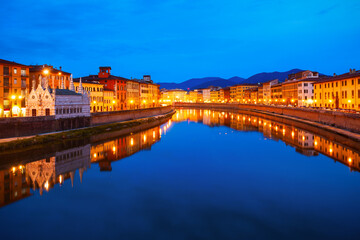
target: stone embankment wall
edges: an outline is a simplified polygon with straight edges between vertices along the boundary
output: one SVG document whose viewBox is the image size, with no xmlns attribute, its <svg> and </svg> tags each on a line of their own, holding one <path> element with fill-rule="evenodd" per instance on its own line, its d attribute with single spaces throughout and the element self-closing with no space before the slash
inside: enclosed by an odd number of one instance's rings
<svg viewBox="0 0 360 240">
<path fill-rule="evenodd" d="M 67 119 L 57 119 L 53 116 L 26 117 L 12 118 L 0 118 L 0 138 L 9 138 L 27 136 L 59 131 L 68 130 L 111 123 L 148 117 L 165 114 L 171 112 L 172 108 L 170 105 L 166 107 L 162 107 L 145 109 L 108 112 L 95 113 L 91 114 L 91 117 L 83 117 Z"/>
<path fill-rule="evenodd" d="M 318 110 L 314 109 L 298 108 L 289 107 L 271 106 L 248 104 L 227 104 L 205 103 L 175 103 L 174 107 L 200 108 L 237 110 L 252 111 L 258 111 L 272 113 L 294 117 L 320 123 L 327 125 L 333 126 L 339 128 L 349 130 L 353 132 L 360 133 L 360 114 L 340 112 L 336 111 Z"/>
<path fill-rule="evenodd" d="M 26 136 L 58 131 L 80 128 L 85 127 L 90 125 L 90 117 L 80 117 L 68 119 L 55 119 L 55 116 L 41 116 L 37 117 L 28 117 L 6 118 L 0 118 L 0 138 L 8 138 Z"/>
<path fill-rule="evenodd" d="M 159 115 L 162 115 L 171 112 L 172 108 L 171 106 L 168 106 L 164 107 L 160 107 L 144 109 L 130 110 L 111 112 L 104 112 L 92 113 L 91 118 L 91 126 L 101 125 L 103 124 L 119 122 L 124 121 L 131 120 L 148 117 Z"/>
</svg>

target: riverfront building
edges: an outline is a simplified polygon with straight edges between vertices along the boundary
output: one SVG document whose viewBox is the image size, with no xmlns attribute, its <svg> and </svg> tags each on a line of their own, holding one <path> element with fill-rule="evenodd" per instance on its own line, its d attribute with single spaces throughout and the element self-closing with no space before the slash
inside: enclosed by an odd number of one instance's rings
<svg viewBox="0 0 360 240">
<path fill-rule="evenodd" d="M 228 87 L 220 89 L 220 102 L 227 103 L 230 101 L 230 87 Z"/>
<path fill-rule="evenodd" d="M 174 89 L 170 90 L 164 90 L 162 93 L 162 97 L 161 102 L 164 104 L 171 104 L 174 102 L 184 102 L 185 100 L 186 91 L 181 89 Z"/>
<path fill-rule="evenodd" d="M 126 82 L 126 96 L 128 109 L 132 110 L 135 109 L 139 109 L 140 107 L 140 83 L 138 80 L 132 79 L 127 81 Z"/>
<path fill-rule="evenodd" d="M 332 77 L 328 77 L 324 78 L 319 81 L 314 83 L 314 107 L 323 107 L 332 109 L 337 108 L 355 110 L 360 110 L 360 71 L 356 71 L 355 69 L 351 69 L 349 72 L 341 75 L 335 75 Z"/>
<path fill-rule="evenodd" d="M 77 92 L 79 92 L 80 86 L 80 80 L 83 87 L 83 91 L 87 93 L 89 97 L 90 101 L 90 111 L 93 112 L 101 112 L 105 111 L 104 104 L 104 85 L 97 81 L 90 81 L 81 78 L 77 79 L 74 79 L 74 84 L 76 93 Z"/>
<path fill-rule="evenodd" d="M 30 67 L 22 64 L 1 59 L 0 60 L 0 117 L 16 117 L 25 116 L 25 98 L 28 93 L 29 89 L 29 71 Z"/>
<path fill-rule="evenodd" d="M 33 89 L 33 80 L 35 80 L 35 84 L 34 89 L 35 87 L 36 89 L 39 84 L 39 79 L 45 79 L 45 77 L 47 77 L 49 81 L 48 82 L 49 87 L 53 89 L 59 88 L 62 89 L 68 89 L 70 86 L 70 81 L 71 73 L 66 72 L 62 71 L 62 66 L 58 69 L 50 65 L 43 64 L 45 65 L 30 65 L 30 84 L 29 89 Z M 41 83 L 42 85 L 45 83 Z"/>
<path fill-rule="evenodd" d="M 90 117 L 90 107 L 89 98 L 87 94 L 83 89 L 81 83 L 79 87 L 78 93 L 75 92 L 75 88 L 71 79 L 70 84 L 70 89 L 53 89 L 48 86 L 48 77 L 42 77 L 45 79 L 39 79 L 39 83 L 37 88 L 35 90 L 35 85 L 33 82 L 33 87 L 30 93 L 26 99 L 26 116 L 30 116 L 34 117 L 39 116 L 46 116 L 55 115 L 55 119 L 63 118 Z M 45 83 L 42 85 L 41 83 Z"/>
</svg>

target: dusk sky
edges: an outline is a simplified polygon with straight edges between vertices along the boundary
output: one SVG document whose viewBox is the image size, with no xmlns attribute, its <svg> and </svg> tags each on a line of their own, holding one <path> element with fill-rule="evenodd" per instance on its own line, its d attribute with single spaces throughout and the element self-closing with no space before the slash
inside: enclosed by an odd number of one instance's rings
<svg viewBox="0 0 360 240">
<path fill-rule="evenodd" d="M 154 82 L 181 82 L 190 78 L 215 76 L 226 78 L 234 76 L 247 77 L 260 72 L 285 71 L 295 68 L 314 70 L 326 74 L 343 73 L 352 68 L 360 69 L 360 39 L 360 0 L 304 0 L 300 1 L 250 0 L 243 1 L 239 0 L 136 0 L 102 1 L 80 0 L 45 1 L 5 0 L 1 2 L 0 17 L 0 58 L 26 64 L 50 64 L 56 67 L 62 66 L 64 71 L 73 73 L 75 77 L 98 73 L 98 66 L 112 66 L 112 74 L 129 78 L 140 78 L 145 74 L 151 74 Z"/>
</svg>

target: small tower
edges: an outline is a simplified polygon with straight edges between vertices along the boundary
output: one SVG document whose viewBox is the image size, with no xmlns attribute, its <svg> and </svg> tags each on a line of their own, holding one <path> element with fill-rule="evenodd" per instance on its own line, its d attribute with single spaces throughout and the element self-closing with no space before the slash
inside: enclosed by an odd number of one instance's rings
<svg viewBox="0 0 360 240">
<path fill-rule="evenodd" d="M 110 75 L 111 67 L 109 66 L 105 66 L 103 67 L 99 67 L 99 71 L 98 76 L 100 78 L 108 78 Z"/>
<path fill-rule="evenodd" d="M 82 80 L 80 76 L 78 91 L 78 93 L 83 94 L 83 91 Z"/>
<path fill-rule="evenodd" d="M 71 91 L 75 91 L 75 87 L 74 86 L 72 74 L 71 73 L 70 79 L 70 83 L 69 90 Z"/>
</svg>

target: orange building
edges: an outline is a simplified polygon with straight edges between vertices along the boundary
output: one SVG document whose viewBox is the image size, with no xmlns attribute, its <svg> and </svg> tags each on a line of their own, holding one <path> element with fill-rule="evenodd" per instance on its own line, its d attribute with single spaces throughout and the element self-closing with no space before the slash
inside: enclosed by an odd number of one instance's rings
<svg viewBox="0 0 360 240">
<path fill-rule="evenodd" d="M 6 205 L 22 199 L 27 197 L 31 195 L 30 191 L 30 187 L 26 180 L 26 174 L 24 166 L 20 165 L 9 170 L 8 169 L 0 171 L 0 208 Z"/>
<path fill-rule="evenodd" d="M 68 89 L 70 85 L 70 81 L 71 73 L 66 72 L 62 71 L 62 68 L 57 69 L 50 65 L 30 65 L 30 90 L 32 87 L 33 83 L 35 83 L 35 88 L 38 86 L 40 77 L 41 75 L 41 78 L 46 77 L 48 77 L 48 81 L 49 87 L 55 89 L 57 88 Z"/>
<path fill-rule="evenodd" d="M 14 117 L 25 116 L 25 97 L 29 92 L 30 89 L 29 84 L 29 66 L 1 59 L 0 60 L 0 117 Z"/>
<path fill-rule="evenodd" d="M 115 103 L 115 110 L 126 110 L 127 108 L 126 97 L 126 83 L 128 79 L 121 77 L 111 75 L 111 68 L 110 66 L 107 66 L 103 67 L 99 67 L 99 71 L 98 75 L 91 75 L 84 77 L 82 77 L 82 80 L 89 81 L 89 82 L 93 81 L 97 81 L 104 86 L 105 89 L 114 89 L 115 93 L 116 102 Z"/>
</svg>

